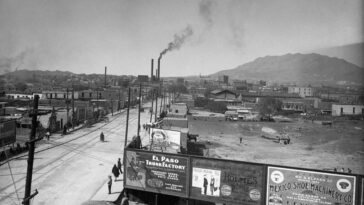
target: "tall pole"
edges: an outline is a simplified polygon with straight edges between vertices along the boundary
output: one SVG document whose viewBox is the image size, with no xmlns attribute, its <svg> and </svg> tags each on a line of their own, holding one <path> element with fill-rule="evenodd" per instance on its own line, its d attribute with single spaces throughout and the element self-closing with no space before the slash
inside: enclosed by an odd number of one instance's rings
<svg viewBox="0 0 364 205">
<path fill-rule="evenodd" d="M 73 79 L 72 82 L 72 128 L 74 131 L 75 117 L 74 102 L 74 92 Z"/>
<path fill-rule="evenodd" d="M 126 125 L 125 140 L 124 148 L 126 148 L 127 144 L 128 128 L 129 115 L 130 103 L 130 94 L 131 90 L 129 86 L 128 93 L 128 101 L 127 112 Z"/>
<path fill-rule="evenodd" d="M 98 104 L 99 98 L 98 87 L 96 87 L 97 97 L 96 95 L 97 99 L 96 105 L 97 107 L 97 118 L 100 118 L 99 117 L 99 102 Z M 95 119 L 97 120 L 99 119 Z"/>
<path fill-rule="evenodd" d="M 161 115 L 162 111 L 163 97 L 161 99 L 160 106 L 160 110 L 159 112 Z M 160 93 L 162 96 L 162 91 L 161 82 L 160 85 Z"/>
<path fill-rule="evenodd" d="M 141 98 L 142 94 L 141 96 L 142 90 L 142 85 L 140 82 L 139 91 L 139 100 L 138 115 L 138 123 L 137 127 L 138 125 L 137 132 L 137 136 L 141 136 L 139 135 L 140 131 L 140 118 L 141 106 L 142 100 Z"/>
<path fill-rule="evenodd" d="M 119 86 L 119 90 L 118 103 L 118 110 L 119 112 L 121 108 L 120 107 L 120 96 L 121 98 L 120 94 L 120 90 L 121 88 Z"/>
<path fill-rule="evenodd" d="M 156 90 L 156 96 L 155 111 L 155 120 L 154 118 L 155 122 L 157 122 L 157 118 L 158 108 L 158 90 Z"/>
<path fill-rule="evenodd" d="M 66 99 L 67 113 L 67 125 L 69 121 L 69 95 L 68 97 L 69 93 L 68 95 L 69 91 L 68 86 L 66 92 L 67 94 Z"/>
<path fill-rule="evenodd" d="M 104 82 L 104 87 L 106 88 L 107 83 L 106 82 L 107 68 L 105 65 L 105 69 Z"/>
<path fill-rule="evenodd" d="M 32 126 L 31 133 L 29 139 L 29 146 L 27 172 L 25 190 L 24 199 L 23 201 L 25 205 L 29 205 L 30 204 L 29 202 L 31 194 L 30 195 L 31 189 L 32 177 L 33 165 L 34 157 L 35 143 L 35 139 L 37 124 L 38 104 L 39 99 L 39 95 L 35 95 L 34 98 L 34 103 L 32 117 Z"/>
<path fill-rule="evenodd" d="M 163 110 L 167 109 L 166 108 L 166 95 L 165 97 L 166 93 L 164 88 L 163 90 Z"/>
<path fill-rule="evenodd" d="M 152 92 L 152 102 L 151 109 L 150 118 L 150 122 L 152 122 L 153 110 L 154 94 L 154 89 Z"/>
</svg>

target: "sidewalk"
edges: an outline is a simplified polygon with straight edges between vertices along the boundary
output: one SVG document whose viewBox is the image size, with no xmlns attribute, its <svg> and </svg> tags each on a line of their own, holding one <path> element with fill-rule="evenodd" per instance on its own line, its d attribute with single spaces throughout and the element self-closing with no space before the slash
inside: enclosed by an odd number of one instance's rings
<svg viewBox="0 0 364 205">
<path fill-rule="evenodd" d="M 104 201 L 113 202 L 117 200 L 124 188 L 123 184 L 124 182 L 123 178 L 123 174 L 121 174 L 121 176 L 116 182 L 113 180 L 111 192 L 111 194 L 108 194 L 108 186 L 107 184 L 108 180 L 105 180 L 105 182 L 99 189 L 96 193 L 90 200 L 91 201 Z"/>
</svg>

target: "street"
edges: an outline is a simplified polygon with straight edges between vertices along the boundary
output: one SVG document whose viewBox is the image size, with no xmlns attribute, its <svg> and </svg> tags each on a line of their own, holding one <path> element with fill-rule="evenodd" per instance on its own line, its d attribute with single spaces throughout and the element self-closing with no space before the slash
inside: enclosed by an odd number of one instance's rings
<svg viewBox="0 0 364 205">
<path fill-rule="evenodd" d="M 102 122 L 95 124 L 89 128 L 83 128 L 64 136 L 57 134 L 51 135 L 50 140 L 43 144 L 37 146 L 35 150 L 32 186 L 32 194 L 36 189 L 40 192 L 31 200 L 31 204 L 81 204 L 86 202 L 91 199 L 99 189 L 103 186 L 111 172 L 113 165 L 117 163 L 118 158 L 123 159 L 123 155 L 126 118 L 126 110 L 113 116 L 109 115 L 109 122 Z M 13 160 L 6 164 L 3 164 L 0 168 L 0 204 L 20 204 L 24 196 L 27 162 L 27 152 L 24 157 Z M 137 109 L 130 109 L 128 142 L 136 135 L 137 129 L 138 114 Z M 150 114 L 147 112 L 141 112 L 141 125 L 149 120 Z M 141 135 L 142 141 L 148 140 L 141 126 Z M 102 131 L 105 136 L 105 142 L 100 142 L 99 136 Z"/>
</svg>

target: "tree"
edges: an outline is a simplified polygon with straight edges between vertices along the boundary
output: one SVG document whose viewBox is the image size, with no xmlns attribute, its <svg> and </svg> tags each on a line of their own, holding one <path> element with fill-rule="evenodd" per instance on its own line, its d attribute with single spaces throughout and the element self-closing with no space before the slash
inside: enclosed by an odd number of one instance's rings
<svg viewBox="0 0 364 205">
<path fill-rule="evenodd" d="M 27 89 L 27 85 L 23 82 L 19 82 L 15 84 L 15 87 L 17 91 L 19 91 L 23 92 Z"/>
<path fill-rule="evenodd" d="M 168 88 L 169 91 L 175 93 L 188 93 L 188 92 L 187 88 L 183 85 L 177 85 L 173 84 L 174 85 L 170 85 Z"/>
<path fill-rule="evenodd" d="M 281 110 L 282 104 L 282 102 L 281 101 L 271 97 L 267 97 L 265 98 L 261 98 L 259 102 L 258 103 L 258 109 L 260 113 L 261 114 L 269 117 L 269 118 L 274 114 Z"/>
<path fill-rule="evenodd" d="M 206 106 L 206 108 L 213 112 L 221 113 L 225 113 L 227 111 L 227 107 L 226 103 L 222 102 L 216 102 L 212 100 L 209 100 Z"/>
</svg>

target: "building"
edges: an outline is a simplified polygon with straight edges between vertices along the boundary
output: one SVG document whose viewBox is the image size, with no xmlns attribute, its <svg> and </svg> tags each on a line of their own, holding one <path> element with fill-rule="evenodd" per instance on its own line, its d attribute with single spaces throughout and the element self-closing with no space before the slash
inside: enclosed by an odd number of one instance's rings
<svg viewBox="0 0 364 205">
<path fill-rule="evenodd" d="M 308 86 L 308 87 L 290 86 L 288 88 L 288 93 L 295 93 L 299 94 L 299 96 L 304 98 L 305 97 L 312 97 L 314 95 L 314 91 L 312 87 Z"/>
<path fill-rule="evenodd" d="M 149 80 L 149 76 L 147 75 L 138 75 L 137 80 L 139 82 L 148 82 Z"/>
<path fill-rule="evenodd" d="M 336 104 L 332 104 L 332 116 L 336 116 L 351 115 L 364 115 L 364 105 L 350 105 Z"/>
<path fill-rule="evenodd" d="M 176 82 L 178 86 L 179 85 L 184 85 L 185 83 L 185 82 L 184 78 L 177 78 Z"/>
<path fill-rule="evenodd" d="M 72 92 L 70 89 L 67 93 L 67 91 L 59 91 L 53 90 L 55 91 L 43 91 L 42 93 L 43 95 L 42 99 L 67 99 L 67 95 L 68 97 L 68 99 L 72 99 Z M 79 97 L 79 92 L 75 91 L 74 94 L 74 99 L 78 99 Z"/>
<path fill-rule="evenodd" d="M 34 99 L 34 95 L 39 95 L 40 98 L 42 98 L 42 94 L 14 94 L 8 93 L 10 94 L 5 94 L 8 99 Z"/>
<path fill-rule="evenodd" d="M 217 89 L 219 90 L 214 90 L 210 92 L 210 97 L 214 99 L 218 99 L 231 100 L 235 100 L 236 98 L 236 93 L 229 90 L 221 90 Z"/>
<path fill-rule="evenodd" d="M 5 105 L 8 103 L 4 102 L 0 102 L 0 116 L 4 116 L 5 114 Z"/>
<path fill-rule="evenodd" d="M 223 76 L 218 76 L 218 79 L 219 83 L 223 83 L 227 85 L 229 82 L 229 76 L 225 75 L 221 75 Z"/>
</svg>

